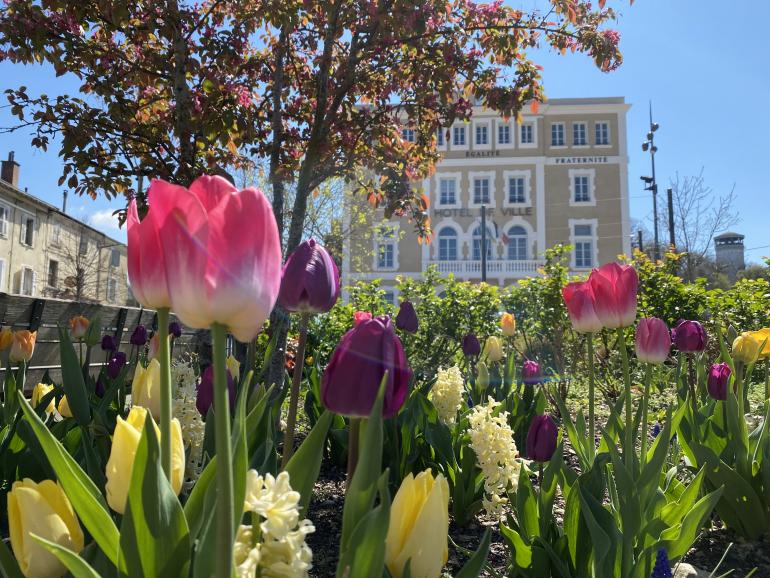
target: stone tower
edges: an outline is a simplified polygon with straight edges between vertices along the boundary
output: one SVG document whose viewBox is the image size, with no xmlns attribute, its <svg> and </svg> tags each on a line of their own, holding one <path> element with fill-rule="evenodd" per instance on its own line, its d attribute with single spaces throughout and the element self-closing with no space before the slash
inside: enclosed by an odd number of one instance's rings
<svg viewBox="0 0 770 578">
<path fill-rule="evenodd" d="M 728 231 L 714 237 L 716 260 L 717 266 L 726 273 L 731 281 L 735 281 L 738 272 L 745 269 L 744 248 L 744 235 L 737 233 Z"/>
</svg>

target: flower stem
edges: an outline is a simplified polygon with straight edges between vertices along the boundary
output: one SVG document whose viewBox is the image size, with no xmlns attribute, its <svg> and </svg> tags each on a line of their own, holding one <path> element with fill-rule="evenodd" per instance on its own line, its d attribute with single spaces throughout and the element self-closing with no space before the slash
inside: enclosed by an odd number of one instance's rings
<svg viewBox="0 0 770 578">
<path fill-rule="evenodd" d="M 349 487 L 357 465 L 359 448 L 360 418 L 351 417 L 349 425 L 349 435 L 348 452 L 346 488 Z"/>
<path fill-rule="evenodd" d="M 160 381 L 160 426 L 161 462 L 164 473 L 169 481 L 171 480 L 171 436 L 172 396 L 171 392 L 170 353 L 168 334 L 169 308 L 161 308 L 157 310 L 158 322 L 159 343 Z"/>
<path fill-rule="evenodd" d="M 624 334 L 623 328 L 618 328 L 617 331 L 619 346 L 621 353 L 625 391 L 625 411 L 626 417 L 624 451 L 624 459 L 626 467 L 631 471 L 633 462 L 632 457 L 634 453 L 633 434 L 633 413 L 631 389 L 631 379 L 628 354 Z"/>
<path fill-rule="evenodd" d="M 595 434 L 595 380 L 594 357 L 594 333 L 588 333 L 587 338 L 587 353 L 589 372 L 589 396 L 588 403 L 589 439 L 589 450 L 591 459 L 595 456 L 596 447 Z"/>
<path fill-rule="evenodd" d="M 644 391 L 642 402 L 642 425 L 641 454 L 640 458 L 641 466 L 643 467 L 646 461 L 647 448 L 648 442 L 648 410 L 649 396 L 652 377 L 652 364 L 647 363 L 645 368 Z"/>
<path fill-rule="evenodd" d="M 290 393 L 290 401 L 286 429 L 286 434 L 284 438 L 281 469 L 285 469 L 288 462 L 293 454 L 294 448 L 295 427 L 297 416 L 299 393 L 304 364 L 305 352 L 308 331 L 309 313 L 302 313 L 300 317 L 300 323 L 299 328 L 300 332 L 298 345 L 295 356 L 295 362 Z"/>
<path fill-rule="evenodd" d="M 214 397 L 215 443 L 217 459 L 216 475 L 217 479 L 217 563 L 217 576 L 230 577 L 233 571 L 233 560 L 232 549 L 234 538 L 234 521 L 233 498 L 234 494 L 229 397 L 226 370 L 226 329 L 223 325 L 216 323 L 211 327 L 213 351 L 214 383 Z"/>
</svg>

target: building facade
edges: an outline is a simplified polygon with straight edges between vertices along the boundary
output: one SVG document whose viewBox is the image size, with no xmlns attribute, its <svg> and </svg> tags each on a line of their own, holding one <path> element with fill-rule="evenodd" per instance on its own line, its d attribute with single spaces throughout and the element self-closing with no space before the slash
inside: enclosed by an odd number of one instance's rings
<svg viewBox="0 0 770 578">
<path fill-rule="evenodd" d="M 128 287 L 126 246 L 84 223 L 68 215 L 64 211 L 37 198 L 19 188 L 20 166 L 10 153 L 7 160 L 3 160 L 0 167 L 0 292 L 38 297 L 47 297 L 121 305 L 131 305 L 135 303 Z"/>
<path fill-rule="evenodd" d="M 432 243 L 418 244 L 414 226 L 405 219 L 383 220 L 381 211 L 347 226 L 350 232 L 344 246 L 343 277 L 346 282 L 380 279 L 390 299 L 397 300 L 394 284 L 397 276 L 418 276 L 433 264 L 443 274 L 470 281 L 481 281 L 482 266 L 481 206 L 486 210 L 486 281 L 504 286 L 538 273 L 546 249 L 559 243 L 573 245 L 570 267 L 577 274 L 631 252 L 626 139 L 626 113 L 630 107 L 623 98 L 555 99 L 540 105 L 536 114 L 524 114 L 522 122 L 507 120 L 481 107 L 475 107 L 471 121 L 457 123 L 437 133 L 437 145 L 443 156 L 432 176 L 419 184 L 430 199 Z M 405 129 L 402 138 L 412 140 L 415 134 Z"/>
</svg>

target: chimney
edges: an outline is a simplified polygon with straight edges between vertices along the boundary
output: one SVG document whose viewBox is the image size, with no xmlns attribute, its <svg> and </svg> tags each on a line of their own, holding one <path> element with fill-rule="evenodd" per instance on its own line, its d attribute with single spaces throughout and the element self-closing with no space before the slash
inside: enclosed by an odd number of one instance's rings
<svg viewBox="0 0 770 578">
<path fill-rule="evenodd" d="M 67 199 L 68 193 L 65 189 L 65 191 L 63 191 L 62 213 L 66 214 L 67 204 Z"/>
<path fill-rule="evenodd" d="M 14 160 L 14 152 L 10 151 L 7 160 L 0 162 L 0 178 L 6 182 L 17 188 L 18 188 L 19 176 L 19 169 L 20 165 Z"/>
</svg>

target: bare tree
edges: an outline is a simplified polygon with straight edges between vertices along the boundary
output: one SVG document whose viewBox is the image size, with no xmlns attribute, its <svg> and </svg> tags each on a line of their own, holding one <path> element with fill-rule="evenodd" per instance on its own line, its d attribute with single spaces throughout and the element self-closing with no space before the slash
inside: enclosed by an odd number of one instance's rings
<svg viewBox="0 0 770 578">
<path fill-rule="evenodd" d="M 51 252 L 52 260 L 56 262 L 56 271 L 52 273 L 49 266 L 48 275 L 55 277 L 49 279 L 50 293 L 52 297 L 82 301 L 99 301 L 100 265 L 100 251 L 98 245 L 88 239 L 82 232 L 80 238 L 77 243 L 64 243 Z"/>
</svg>

